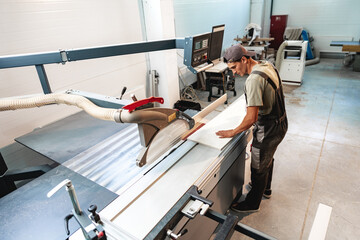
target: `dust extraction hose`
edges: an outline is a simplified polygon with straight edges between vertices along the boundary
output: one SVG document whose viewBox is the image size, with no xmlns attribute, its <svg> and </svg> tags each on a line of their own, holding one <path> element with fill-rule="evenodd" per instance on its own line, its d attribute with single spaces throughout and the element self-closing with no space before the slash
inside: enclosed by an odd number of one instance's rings
<svg viewBox="0 0 360 240">
<path fill-rule="evenodd" d="M 165 119 L 166 121 L 167 117 L 166 114 L 156 112 L 151 113 L 149 112 L 137 111 L 130 113 L 127 111 L 121 109 L 117 109 L 103 108 L 96 105 L 86 98 L 82 96 L 62 93 L 53 93 L 40 96 L 27 98 L 11 99 L 0 99 L 0 111 L 14 110 L 18 109 L 33 108 L 51 104 L 64 104 L 76 106 L 82 109 L 90 115 L 96 118 L 103 120 L 120 122 L 125 123 L 139 123 L 150 120 Z"/>
<path fill-rule="evenodd" d="M 286 47 L 287 45 L 288 47 L 288 41 L 284 41 L 279 47 L 277 52 L 275 65 L 276 69 L 278 69 L 280 72 L 281 61 L 282 63 L 282 54 L 284 50 Z"/>
<path fill-rule="evenodd" d="M 284 41 L 279 47 L 278 51 L 277 51 L 275 67 L 279 70 L 280 70 L 280 68 L 282 60 L 282 54 L 285 48 L 289 45 L 288 41 Z M 313 59 L 305 61 L 305 66 L 310 66 L 308 65 L 316 64 L 320 62 L 320 54 L 319 52 L 315 52 L 317 53 L 315 54 L 317 57 Z"/>
</svg>

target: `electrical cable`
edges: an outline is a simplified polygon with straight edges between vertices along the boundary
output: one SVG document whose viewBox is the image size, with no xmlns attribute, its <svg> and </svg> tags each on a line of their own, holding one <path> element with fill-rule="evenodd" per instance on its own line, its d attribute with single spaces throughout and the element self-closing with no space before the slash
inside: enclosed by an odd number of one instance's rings
<svg viewBox="0 0 360 240">
<path fill-rule="evenodd" d="M 184 87 L 181 91 L 181 99 L 186 100 L 190 100 L 195 101 L 199 99 L 195 91 L 191 85 L 189 85 L 185 84 L 184 77 L 183 77 L 180 69 L 178 66 L 178 75 L 181 81 L 184 86 Z"/>
</svg>

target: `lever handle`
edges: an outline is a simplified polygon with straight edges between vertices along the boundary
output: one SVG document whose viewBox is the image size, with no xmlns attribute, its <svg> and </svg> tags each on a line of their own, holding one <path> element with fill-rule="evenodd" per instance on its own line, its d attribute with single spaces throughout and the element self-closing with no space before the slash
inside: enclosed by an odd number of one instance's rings
<svg viewBox="0 0 360 240">
<path fill-rule="evenodd" d="M 67 215 L 64 219 L 64 224 L 65 230 L 67 235 L 71 234 L 70 233 L 68 225 L 70 219 L 75 215 L 72 214 Z"/>
<path fill-rule="evenodd" d="M 139 100 L 137 101 L 127 105 L 122 108 L 125 109 L 129 111 L 130 112 L 134 111 L 137 108 L 151 102 L 158 102 L 162 104 L 164 103 L 164 99 L 161 97 L 150 97 L 145 99 Z"/>
<path fill-rule="evenodd" d="M 51 190 L 48 192 L 47 197 L 49 198 L 57 192 L 61 187 L 66 186 L 66 191 L 67 191 L 69 195 L 74 209 L 76 213 L 77 214 L 81 215 L 82 212 L 76 195 L 74 186 L 72 184 L 71 180 L 67 179 L 66 179 L 60 183 Z"/>
<path fill-rule="evenodd" d="M 133 94 L 131 94 L 131 97 L 134 102 L 138 101 L 135 95 Z"/>
<path fill-rule="evenodd" d="M 95 213 L 97 209 L 97 205 L 90 205 L 90 207 L 88 209 L 89 212 L 93 214 Z"/>
<path fill-rule="evenodd" d="M 97 205 L 90 205 L 90 208 L 89 206 L 88 210 L 92 215 L 91 214 L 91 219 L 97 223 L 100 221 L 100 217 L 98 213 L 96 212 L 97 208 Z"/>
<path fill-rule="evenodd" d="M 120 99 L 121 100 L 123 96 L 127 89 L 126 85 L 122 90 L 121 94 Z"/>
<path fill-rule="evenodd" d="M 168 229 L 167 231 L 167 235 L 170 239 L 175 240 L 179 239 L 179 238 L 184 235 L 189 231 L 186 229 L 184 229 L 177 234 L 175 234 L 172 230 Z"/>
<path fill-rule="evenodd" d="M 49 198 L 54 195 L 57 191 L 61 189 L 63 186 L 68 185 L 70 184 L 71 186 L 71 181 L 72 180 L 66 179 L 64 180 L 48 192 L 47 197 Z"/>
<path fill-rule="evenodd" d="M 187 229 L 183 229 L 179 234 L 181 236 L 185 235 L 188 231 Z"/>
</svg>

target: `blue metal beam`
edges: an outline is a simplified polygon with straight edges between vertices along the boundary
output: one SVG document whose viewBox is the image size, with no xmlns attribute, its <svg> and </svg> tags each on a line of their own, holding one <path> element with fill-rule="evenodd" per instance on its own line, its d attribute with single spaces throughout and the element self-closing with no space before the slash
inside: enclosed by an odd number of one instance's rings
<svg viewBox="0 0 360 240">
<path fill-rule="evenodd" d="M 68 61 L 74 61 L 90 59 L 98 58 L 115 56 L 132 54 L 148 52 L 180 48 L 184 46 L 183 39 L 171 39 L 169 40 L 164 40 L 144 42 L 135 43 L 118 45 L 113 46 L 99 47 L 81 49 L 69 50 L 65 51 L 67 56 Z"/>
<path fill-rule="evenodd" d="M 4 56 L 0 57 L 0 69 L 9 68 L 29 66 L 35 65 L 43 90 L 45 94 L 51 93 L 50 85 L 45 71 L 44 64 L 63 63 L 74 61 L 116 56 L 123 55 L 149 52 L 156 51 L 174 49 L 183 49 L 185 46 L 185 39 L 171 39 L 165 40 L 144 42 L 125 44 L 110 46 L 88 48 L 63 51 L 16 55 Z"/>
<path fill-rule="evenodd" d="M 48 94 L 52 92 L 50 86 L 45 70 L 44 65 L 40 64 L 42 65 L 35 65 L 37 71 L 42 87 L 44 94 Z"/>
<path fill-rule="evenodd" d="M 48 52 L 46 53 L 28 54 L 18 55 L 4 56 L 0 57 L 0 69 L 18 67 L 29 66 L 46 64 L 57 63 L 63 63 L 60 52 Z"/>
<path fill-rule="evenodd" d="M 27 66 L 48 64 L 57 63 L 64 63 L 67 61 L 74 61 L 90 59 L 95 58 L 110 57 L 114 56 L 132 54 L 155 51 L 174 49 L 184 49 L 184 39 L 171 39 L 169 40 L 164 40 L 144 42 L 125 44 L 110 46 L 79 49 L 63 51 L 28 54 L 4 56 L 0 56 L 0 69 L 6 68 L 10 68 Z M 61 56 L 64 52 L 66 55 Z"/>
</svg>

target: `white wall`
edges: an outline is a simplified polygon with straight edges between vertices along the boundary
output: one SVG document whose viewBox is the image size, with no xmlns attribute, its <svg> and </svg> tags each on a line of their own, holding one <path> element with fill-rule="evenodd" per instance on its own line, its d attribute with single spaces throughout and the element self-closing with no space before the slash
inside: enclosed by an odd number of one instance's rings
<svg viewBox="0 0 360 240">
<path fill-rule="evenodd" d="M 288 15 L 288 22 L 287 26 L 292 27 L 304 27 L 314 38 L 313 44 L 316 50 L 323 52 L 330 52 L 341 51 L 341 47 L 330 47 L 330 43 L 332 40 L 339 41 L 343 40 L 348 41 L 353 39 L 357 41 L 360 39 L 360 0 L 304 0 L 300 1 L 296 0 L 273 0 L 273 15 Z"/>
<path fill-rule="evenodd" d="M 180 99 L 177 71 L 176 49 L 171 49 L 171 50 L 152 52 L 149 53 L 149 68 L 152 70 L 156 70 L 159 75 L 159 83 L 157 86 L 156 94 L 164 99 L 164 103 L 161 107 L 173 108 L 175 102 Z M 165 39 L 175 39 L 174 11 L 173 0 L 142 0 L 142 4 L 144 11 L 144 16 L 147 40 L 149 41 Z"/>
<path fill-rule="evenodd" d="M 271 5 L 271 1 L 273 0 L 251 0 L 251 4 L 250 21 L 251 23 L 255 23 L 259 25 L 261 27 L 261 31 L 260 36 L 265 38 L 269 37 L 270 29 L 270 23 Z"/>
<path fill-rule="evenodd" d="M 220 0 L 216 1 L 212 0 L 174 0 L 175 23 L 176 37 L 181 38 L 188 36 L 200 34 L 212 31 L 212 26 L 223 24 L 225 24 L 225 28 L 223 46 L 223 50 L 238 42 L 232 40 L 238 36 L 241 37 L 245 34 L 244 28 L 249 24 L 250 16 L 250 0 Z M 181 74 L 186 81 L 186 84 L 190 84 L 196 81 L 196 76 L 193 74 L 182 64 L 183 60 L 183 50 L 178 50 L 178 63 L 180 67 Z"/>
<path fill-rule="evenodd" d="M 255 23 L 259 25 L 262 28 L 260 36 L 262 37 L 264 35 L 262 34 L 263 30 L 264 12 L 265 8 L 264 0 L 251 0 L 250 9 L 250 21 L 251 23 Z"/>
<path fill-rule="evenodd" d="M 118 44 L 130 42 L 138 42 L 143 40 L 140 18 L 138 9 L 138 1 L 130 0 L 110 0 L 105 2 L 94 0 L 78 0 L 74 1 L 60 0 L 55 1 L 27 0 L 16 0 L 12 1 L 0 0 L 0 56 L 15 54 L 54 51 L 61 49 L 69 49 Z M 130 93 L 135 93 L 139 99 L 145 97 L 146 65 L 145 54 L 123 56 L 65 63 L 67 65 L 55 64 L 45 66 L 51 87 L 54 92 L 69 89 L 76 89 L 106 95 L 119 96 L 124 85 L 129 89 L 123 98 L 129 98 Z M 0 148 L 12 142 L 14 138 L 18 137 L 44 125 L 79 111 L 77 108 L 68 106 L 48 106 L 37 109 L 20 110 L 8 112 L 0 112 Z M 42 93 L 42 89 L 34 66 L 9 69 L 0 69 L 0 98 L 23 95 Z"/>
</svg>

